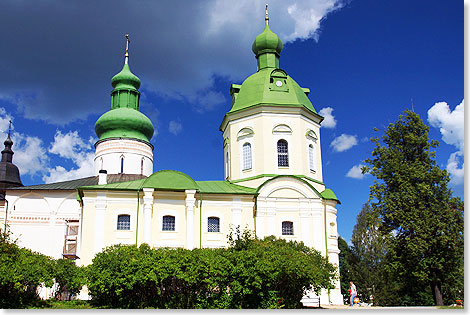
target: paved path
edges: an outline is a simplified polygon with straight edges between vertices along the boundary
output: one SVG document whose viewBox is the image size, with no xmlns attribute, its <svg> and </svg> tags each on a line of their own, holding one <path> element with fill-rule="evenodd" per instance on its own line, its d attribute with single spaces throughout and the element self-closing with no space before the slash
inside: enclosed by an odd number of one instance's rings
<svg viewBox="0 0 470 315">
<path fill-rule="evenodd" d="M 322 305 L 320 306 L 324 309 L 340 309 L 361 310 L 385 310 L 383 309 L 390 310 L 398 310 L 403 311 L 401 310 L 414 311 L 420 311 L 424 310 L 439 309 L 435 306 L 407 306 L 387 307 L 373 306 L 375 307 L 367 306 L 357 306 L 351 307 L 348 305 Z"/>
</svg>

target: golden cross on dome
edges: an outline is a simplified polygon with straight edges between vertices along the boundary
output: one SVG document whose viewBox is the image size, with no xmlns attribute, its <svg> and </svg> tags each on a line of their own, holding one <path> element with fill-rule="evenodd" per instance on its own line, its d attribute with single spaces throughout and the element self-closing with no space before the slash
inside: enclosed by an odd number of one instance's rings
<svg viewBox="0 0 470 315">
<path fill-rule="evenodd" d="M 127 34 L 125 35 L 126 39 L 126 45 L 125 60 L 125 64 L 128 64 L 129 56 L 129 52 L 128 54 L 130 40 L 129 38 L 129 34 Z"/>
<path fill-rule="evenodd" d="M 266 8 L 265 10 L 266 14 L 265 18 L 266 24 L 267 25 L 269 24 L 268 9 L 268 4 L 266 4 Z"/>
</svg>

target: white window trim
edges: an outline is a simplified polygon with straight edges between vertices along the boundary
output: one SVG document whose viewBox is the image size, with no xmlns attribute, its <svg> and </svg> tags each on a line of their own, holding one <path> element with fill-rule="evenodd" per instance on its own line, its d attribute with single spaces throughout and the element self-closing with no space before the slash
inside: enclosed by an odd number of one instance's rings
<svg viewBox="0 0 470 315">
<path fill-rule="evenodd" d="M 294 217 L 289 217 L 285 216 L 278 219 L 278 234 L 280 238 L 291 239 L 296 239 L 301 235 L 299 234 L 300 230 L 299 229 L 301 228 L 298 220 Z M 282 222 L 286 222 L 284 221 L 288 221 L 293 223 L 293 227 L 294 233 L 293 235 L 283 235 L 282 232 Z"/>
<path fill-rule="evenodd" d="M 291 135 L 285 134 L 283 135 L 279 135 L 274 137 L 274 145 L 275 151 L 274 149 L 275 155 L 275 164 L 277 169 L 280 170 L 286 170 L 290 171 L 293 161 L 292 162 L 291 150 L 292 152 L 291 143 Z M 279 166 L 278 161 L 278 150 L 277 152 L 278 141 L 283 139 L 287 142 L 288 154 L 287 153 L 288 159 L 288 166 Z"/>
<path fill-rule="evenodd" d="M 240 169 L 242 173 L 249 173 L 253 171 L 254 169 L 254 142 L 252 137 L 250 138 L 246 138 L 242 141 L 239 144 L 239 150 L 241 158 L 240 159 Z M 250 144 L 251 148 L 251 168 L 245 169 L 244 168 L 244 164 L 243 147 L 246 143 Z"/>
<path fill-rule="evenodd" d="M 203 228 L 202 226 L 203 231 L 205 234 L 214 235 L 224 234 L 225 232 L 223 226 L 224 228 L 224 219 L 222 213 L 218 211 L 210 211 L 206 213 L 204 213 L 203 222 Z M 208 218 L 210 217 L 218 217 L 219 219 L 219 232 L 208 232 Z"/>
<path fill-rule="evenodd" d="M 135 231 L 135 217 L 134 213 L 130 210 L 126 209 L 119 209 L 115 211 L 114 216 L 114 226 L 113 228 L 115 232 L 121 233 L 125 233 Z M 130 217 L 130 229 L 128 230 L 119 230 L 117 229 L 118 217 L 120 215 L 129 215 Z"/>
<path fill-rule="evenodd" d="M 180 215 L 178 215 L 177 211 L 168 209 L 166 210 L 161 211 L 158 217 L 158 227 L 157 231 L 161 233 L 177 233 L 180 231 L 181 219 Z M 163 228 L 163 217 L 165 216 L 174 216 L 175 218 L 175 230 L 173 231 L 164 231 Z"/>
</svg>

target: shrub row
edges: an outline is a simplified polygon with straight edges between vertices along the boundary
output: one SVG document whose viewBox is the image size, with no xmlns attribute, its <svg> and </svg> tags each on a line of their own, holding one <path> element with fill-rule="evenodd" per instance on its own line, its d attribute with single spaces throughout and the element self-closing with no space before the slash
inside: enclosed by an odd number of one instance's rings
<svg viewBox="0 0 470 315">
<path fill-rule="evenodd" d="M 317 251 L 295 242 L 288 242 L 270 237 L 260 241 L 246 234 L 241 239 L 234 241 L 228 249 L 196 249 L 192 250 L 160 248 L 152 250 L 146 243 L 140 246 L 116 245 L 106 249 L 95 257 L 92 264 L 88 267 L 88 288 L 94 304 L 115 308 L 170 308 L 175 309 L 190 308 L 298 308 L 305 289 L 312 289 L 318 293 L 322 288 L 328 289 L 333 287 L 332 283 L 335 278 L 335 268 Z"/>
</svg>

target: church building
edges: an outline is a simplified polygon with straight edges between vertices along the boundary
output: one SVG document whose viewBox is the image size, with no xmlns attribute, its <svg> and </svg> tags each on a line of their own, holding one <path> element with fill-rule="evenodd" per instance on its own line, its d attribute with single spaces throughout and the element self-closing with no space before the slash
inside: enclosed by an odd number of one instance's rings
<svg viewBox="0 0 470 315">
<path fill-rule="evenodd" d="M 230 88 L 232 102 L 219 127 L 223 137 L 224 181 L 200 181 L 176 170 L 161 170 L 154 172 L 153 144 L 149 143 L 155 130 L 149 118 L 139 111 L 140 79 L 131 72 L 129 65 L 129 40 L 127 40 L 124 65 L 121 71 L 112 78 L 111 108 L 96 121 L 95 130 L 99 140 L 95 143 L 94 176 L 69 181 L 40 185 L 22 186 L 19 176 L 12 186 L 2 186 L 10 178 L 1 172 L 5 154 L 6 163 L 12 163 L 11 140 L 7 139 L 0 164 L 0 186 L 6 190 L 5 201 L 1 215 L 19 241 L 20 245 L 56 258 L 73 258 L 78 265 L 89 265 L 97 253 L 114 244 L 148 244 L 152 247 L 209 248 L 227 247 L 227 235 L 236 228 L 252 230 L 260 238 L 271 235 L 288 240 L 302 241 L 305 245 L 317 249 L 335 265 L 339 266 L 336 219 L 338 199 L 331 189 L 327 189 L 323 181 L 320 140 L 320 126 L 323 119 L 315 110 L 308 97 L 309 89 L 300 87 L 278 64 L 283 45 L 279 37 L 270 30 L 267 13 L 265 29 L 253 42 L 252 49 L 257 61 L 257 71 L 240 84 L 232 84 Z M 321 293 L 321 304 L 344 304 L 338 280 L 335 289 Z M 310 302 L 309 293 L 303 299 L 305 306 Z"/>
</svg>

